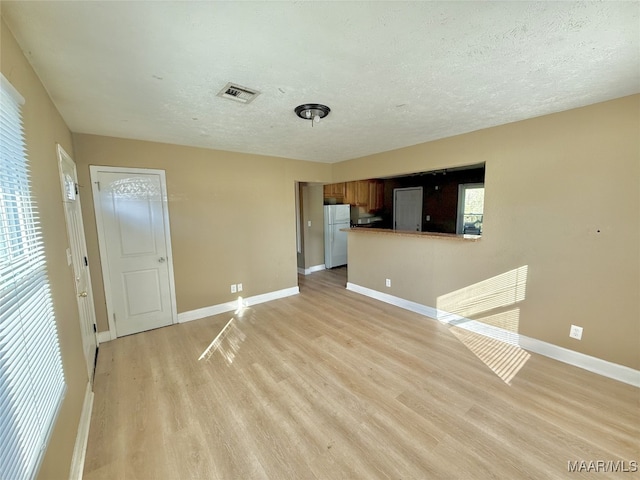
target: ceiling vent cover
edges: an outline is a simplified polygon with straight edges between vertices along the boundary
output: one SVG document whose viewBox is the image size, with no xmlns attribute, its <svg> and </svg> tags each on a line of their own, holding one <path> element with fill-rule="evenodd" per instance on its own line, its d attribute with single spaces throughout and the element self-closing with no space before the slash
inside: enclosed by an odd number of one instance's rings
<svg viewBox="0 0 640 480">
<path fill-rule="evenodd" d="M 217 94 L 217 96 L 235 101 L 241 103 L 247 104 L 254 100 L 261 92 L 231 83 L 227 83 L 223 89 Z"/>
</svg>

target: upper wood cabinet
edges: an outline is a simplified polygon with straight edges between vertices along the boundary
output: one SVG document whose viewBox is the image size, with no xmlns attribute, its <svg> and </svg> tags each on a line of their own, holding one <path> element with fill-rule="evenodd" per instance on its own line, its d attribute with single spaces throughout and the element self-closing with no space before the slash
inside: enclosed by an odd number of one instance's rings
<svg viewBox="0 0 640 480">
<path fill-rule="evenodd" d="M 345 194 L 345 184 L 346 183 L 343 182 L 334 184 L 324 185 L 324 198 L 333 197 L 342 199 Z"/>
<path fill-rule="evenodd" d="M 369 183 L 368 179 L 363 181 L 356 181 L 356 205 L 362 206 L 367 208 L 369 204 Z"/>
<path fill-rule="evenodd" d="M 384 182 L 377 180 L 371 180 L 368 185 L 369 189 L 368 210 L 373 211 L 382 209 L 384 206 Z"/>
<path fill-rule="evenodd" d="M 324 185 L 324 198 L 335 198 L 339 201 L 349 204 L 363 207 L 366 211 L 381 210 L 384 205 L 384 183 L 379 180 L 363 180 Z"/>
<path fill-rule="evenodd" d="M 345 182 L 345 188 L 344 203 L 355 205 L 357 204 L 357 199 L 356 182 Z"/>
</svg>

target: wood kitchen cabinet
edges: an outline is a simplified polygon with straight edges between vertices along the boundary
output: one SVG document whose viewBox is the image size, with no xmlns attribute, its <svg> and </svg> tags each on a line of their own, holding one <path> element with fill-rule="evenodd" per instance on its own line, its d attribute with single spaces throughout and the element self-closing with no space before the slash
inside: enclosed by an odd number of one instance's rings
<svg viewBox="0 0 640 480">
<path fill-rule="evenodd" d="M 368 202 L 367 206 L 369 211 L 376 211 L 382 209 L 384 206 L 384 182 L 377 180 L 373 180 L 368 182 Z"/>
<path fill-rule="evenodd" d="M 352 181 L 353 182 L 345 182 L 345 186 L 344 203 L 355 205 L 357 204 L 356 182 Z"/>
<path fill-rule="evenodd" d="M 356 181 L 356 205 L 365 207 L 365 210 L 368 210 L 369 200 L 369 183 L 368 179 L 363 181 Z"/>
<path fill-rule="evenodd" d="M 343 182 L 334 184 L 324 185 L 324 197 L 327 198 L 334 197 L 332 198 L 342 199 L 345 195 L 345 184 L 346 183 Z"/>
<path fill-rule="evenodd" d="M 349 182 L 345 182 L 345 191 L 344 202 L 353 205 L 363 206 L 367 206 L 369 200 L 368 185 L 368 181 L 353 181 Z"/>
<path fill-rule="evenodd" d="M 334 184 L 324 185 L 324 199 L 334 198 L 340 203 L 355 205 L 362 207 L 366 212 L 381 210 L 384 206 L 384 183 L 380 180 L 362 180 L 358 181 L 344 182 Z"/>
<path fill-rule="evenodd" d="M 359 181 L 345 182 L 344 187 L 344 203 L 360 206 L 367 211 L 378 210 L 383 207 L 384 195 L 384 186 L 383 182 L 376 180 L 363 180 Z"/>
</svg>

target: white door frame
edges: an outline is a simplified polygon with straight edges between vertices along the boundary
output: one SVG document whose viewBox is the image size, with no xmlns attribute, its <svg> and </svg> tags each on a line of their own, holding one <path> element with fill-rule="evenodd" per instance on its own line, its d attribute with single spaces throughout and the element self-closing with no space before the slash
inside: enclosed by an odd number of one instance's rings
<svg viewBox="0 0 640 480">
<path fill-rule="evenodd" d="M 78 220 L 78 238 L 73 233 L 69 220 L 66 205 L 64 208 L 65 222 L 69 246 L 68 255 L 68 263 L 74 268 L 74 277 L 77 273 L 76 268 L 73 264 L 73 256 L 80 258 L 84 257 L 85 263 L 86 284 L 84 292 L 78 292 L 77 286 L 80 276 L 75 279 L 78 312 L 81 322 L 86 322 L 87 327 L 91 323 L 89 332 L 93 334 L 95 347 L 91 358 L 85 358 L 89 376 L 89 383 L 93 384 L 94 373 L 97 350 L 99 344 L 97 332 L 94 299 L 92 289 L 90 270 L 87 259 L 88 258 L 80 197 L 76 198 L 79 213 Z M 57 144 L 58 165 L 61 184 L 63 203 L 66 203 L 67 188 L 74 188 L 72 195 L 78 195 L 77 188 L 77 171 L 75 162 L 67 153 L 60 144 Z M 68 185 L 63 173 L 63 161 L 73 167 L 74 175 L 74 185 Z M 87 347 L 87 340 L 81 324 L 81 331 L 84 353 Z M 89 304 L 86 310 L 89 314 L 90 318 L 85 318 L 85 311 L 81 302 Z"/>
<path fill-rule="evenodd" d="M 166 241 L 166 249 L 169 279 L 172 320 L 172 324 L 178 323 L 172 251 L 170 231 L 167 188 L 165 171 L 160 169 L 152 169 L 121 167 L 100 166 L 90 165 L 90 173 L 98 237 L 99 248 L 102 266 L 102 275 L 104 287 L 109 327 L 110 338 L 113 340 L 117 338 L 117 332 L 114 320 L 113 296 L 110 286 L 110 277 L 106 241 L 104 237 L 104 226 L 101 206 L 99 200 L 99 188 L 97 179 L 99 172 L 137 174 L 154 174 L 159 175 L 162 190 L 161 194 L 163 207 L 164 233 Z"/>
</svg>

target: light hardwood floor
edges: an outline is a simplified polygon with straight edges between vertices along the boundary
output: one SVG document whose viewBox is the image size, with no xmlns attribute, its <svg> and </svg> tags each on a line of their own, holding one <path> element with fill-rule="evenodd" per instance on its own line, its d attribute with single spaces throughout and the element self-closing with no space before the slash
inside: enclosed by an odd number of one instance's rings
<svg viewBox="0 0 640 480">
<path fill-rule="evenodd" d="M 474 479 L 637 478 L 638 473 L 599 474 L 568 472 L 569 460 L 640 462 L 640 389 L 536 355 L 528 357 L 507 350 L 503 363 L 517 357 L 520 368 L 507 368 L 509 375 L 498 376 L 506 368 L 488 360 L 473 347 L 467 334 L 437 322 L 345 290 L 345 268 L 300 277 L 301 294 L 252 307 L 231 322 L 217 343 L 206 353 L 207 348 L 234 314 L 226 314 L 126 337 L 101 345 L 95 380 L 95 399 L 84 475 L 85 479 Z"/>
</svg>

